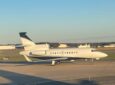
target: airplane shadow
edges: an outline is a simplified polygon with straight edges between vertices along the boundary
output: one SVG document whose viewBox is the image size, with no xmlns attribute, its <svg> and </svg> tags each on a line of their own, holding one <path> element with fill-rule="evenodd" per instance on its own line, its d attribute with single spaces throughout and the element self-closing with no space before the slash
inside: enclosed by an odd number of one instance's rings
<svg viewBox="0 0 115 85">
<path fill-rule="evenodd" d="M 96 81 L 90 80 L 79 80 L 77 84 L 74 85 L 99 85 Z"/>
<path fill-rule="evenodd" d="M 29 75 L 21 74 L 8 71 L 0 70 L 0 77 L 2 77 L 12 82 L 8 83 L 3 84 L 5 83 L 0 83 L 0 85 L 71 85 L 66 83 L 65 83 L 53 80 L 42 78 Z"/>
<path fill-rule="evenodd" d="M 8 82 L 5 83 L 2 83 L 0 79 L 0 85 L 98 85 L 95 81 L 81 80 L 80 80 L 76 83 L 75 84 L 67 83 L 59 81 L 49 79 L 38 77 L 33 76 L 29 75 L 22 74 L 8 71 L 2 70 L 0 70 L 0 77 L 1 77 L 10 81 L 11 82 L 6 83 Z"/>
</svg>

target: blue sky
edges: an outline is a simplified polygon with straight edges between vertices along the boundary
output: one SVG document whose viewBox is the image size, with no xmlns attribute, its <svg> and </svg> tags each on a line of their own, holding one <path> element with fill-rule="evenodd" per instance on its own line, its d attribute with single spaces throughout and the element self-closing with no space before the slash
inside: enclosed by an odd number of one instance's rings
<svg viewBox="0 0 115 85">
<path fill-rule="evenodd" d="M 19 37 L 18 33 L 26 31 L 33 41 L 38 42 L 74 42 L 72 43 L 79 42 L 100 42 L 107 41 L 107 42 L 111 41 L 115 41 L 115 0 L 0 0 L 0 43 L 20 43 Z"/>
</svg>

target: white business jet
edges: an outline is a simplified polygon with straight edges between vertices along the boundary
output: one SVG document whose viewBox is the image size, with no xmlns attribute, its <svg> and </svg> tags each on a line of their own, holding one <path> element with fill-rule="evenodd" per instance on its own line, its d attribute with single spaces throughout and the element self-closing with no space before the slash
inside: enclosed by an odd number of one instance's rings
<svg viewBox="0 0 115 85">
<path fill-rule="evenodd" d="M 97 51 L 92 48 L 50 48 L 49 44 L 40 44 L 36 45 L 26 34 L 26 32 L 21 32 L 19 33 L 20 35 L 21 42 L 24 47 L 24 51 L 20 52 L 21 56 L 22 54 L 28 62 L 32 62 L 33 61 L 29 58 L 31 57 L 35 57 L 34 58 L 51 60 L 52 63 L 50 64 L 55 65 L 56 63 L 56 62 L 64 60 L 75 60 L 80 58 L 83 59 L 94 59 L 98 60 L 102 58 L 107 57 L 107 54 L 106 54 L 102 52 Z"/>
</svg>

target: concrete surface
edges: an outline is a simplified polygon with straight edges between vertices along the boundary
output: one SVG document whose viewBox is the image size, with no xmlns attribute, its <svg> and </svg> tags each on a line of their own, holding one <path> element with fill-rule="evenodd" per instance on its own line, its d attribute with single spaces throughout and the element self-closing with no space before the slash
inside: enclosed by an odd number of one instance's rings
<svg viewBox="0 0 115 85">
<path fill-rule="evenodd" d="M 88 62 L 78 61 L 80 62 L 68 63 L 64 63 L 54 66 L 50 66 L 50 65 L 45 63 L 39 64 L 40 63 L 35 64 L 17 63 L 0 63 L 0 85 L 115 85 L 115 61 L 98 61 L 91 63 L 93 62 Z"/>
</svg>

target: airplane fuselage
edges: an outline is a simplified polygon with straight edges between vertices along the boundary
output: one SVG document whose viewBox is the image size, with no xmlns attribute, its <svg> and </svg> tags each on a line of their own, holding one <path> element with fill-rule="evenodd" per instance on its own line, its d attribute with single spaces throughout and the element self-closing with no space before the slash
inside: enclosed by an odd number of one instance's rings
<svg viewBox="0 0 115 85">
<path fill-rule="evenodd" d="M 21 53 L 21 54 L 25 54 L 24 53 L 29 55 L 27 56 L 35 55 L 39 55 L 36 57 L 40 57 L 40 58 L 48 56 L 53 57 L 57 57 L 55 58 L 59 57 L 72 58 L 91 58 L 98 59 L 103 58 L 107 56 L 106 54 L 95 50 L 93 50 L 90 48 L 83 49 L 81 48 L 82 49 L 78 48 L 64 48 L 60 49 L 59 48 L 55 49 L 43 50 L 38 50 L 28 51 L 24 52 L 26 51 L 22 52 Z"/>
</svg>

